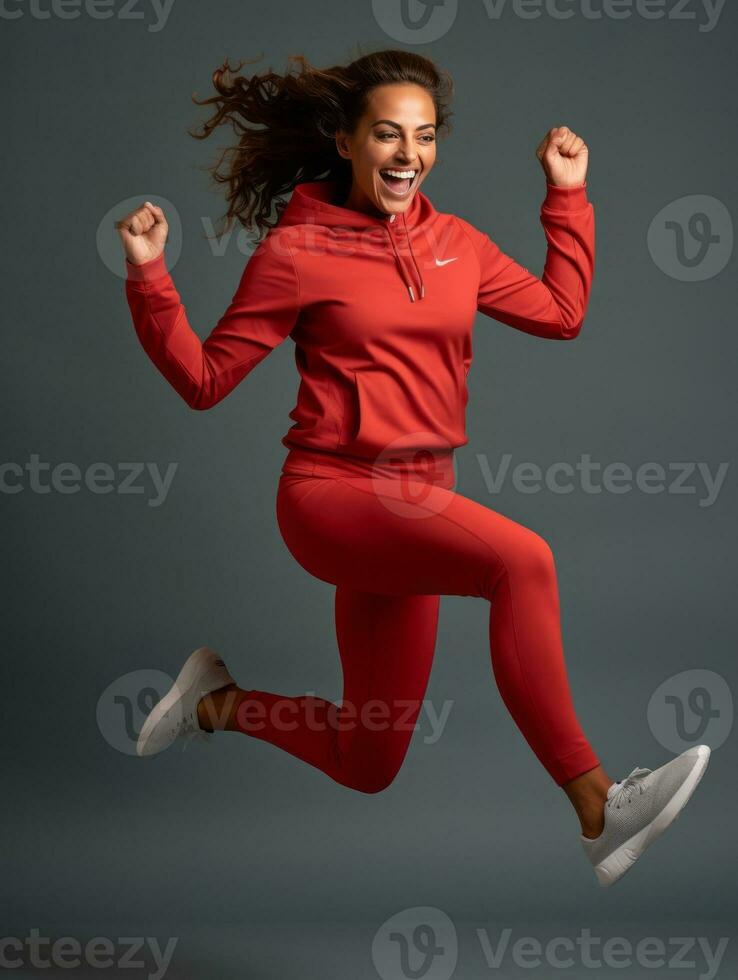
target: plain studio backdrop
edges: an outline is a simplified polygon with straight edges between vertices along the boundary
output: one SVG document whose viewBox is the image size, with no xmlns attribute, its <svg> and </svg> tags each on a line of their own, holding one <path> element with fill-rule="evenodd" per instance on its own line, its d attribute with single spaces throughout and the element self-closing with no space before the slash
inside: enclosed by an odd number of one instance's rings
<svg viewBox="0 0 738 980">
<path fill-rule="evenodd" d="M 486 963 L 476 927 L 520 937 L 576 936 L 587 926 L 599 936 L 732 936 L 738 908 L 735 880 L 736 741 L 730 692 L 736 690 L 736 301 L 732 222 L 736 220 L 735 5 L 712 14 L 701 4 L 628 5 L 584 4 L 447 4 L 428 15 L 450 18 L 445 28 L 417 38 L 403 25 L 401 3 L 281 0 L 268 6 L 235 2 L 57 6 L 7 6 L 2 25 L 6 151 L 3 155 L 5 410 L 3 414 L 5 818 L 2 935 L 97 936 L 178 937 L 169 977 L 389 976 L 375 937 L 391 917 L 430 907 L 449 919 L 458 943 L 457 976 L 518 975 L 512 958 L 500 969 Z M 292 340 L 283 343 L 213 410 L 192 412 L 150 363 L 135 335 L 124 293 L 122 252 L 111 221 L 148 197 L 164 206 L 172 228 L 167 260 L 192 325 L 203 339 L 226 309 L 252 247 L 245 233 L 210 242 L 226 202 L 202 168 L 236 138 L 226 126 L 202 143 L 185 132 L 211 113 L 189 99 L 212 94 L 211 73 L 223 61 L 264 55 L 243 72 L 286 71 L 291 53 L 324 68 L 387 46 L 419 51 L 453 74 L 453 134 L 439 141 L 437 165 L 422 188 L 437 208 L 468 219 L 536 275 L 542 274 L 546 242 L 538 216 L 546 182 L 534 151 L 548 128 L 568 124 L 590 147 L 589 191 L 598 227 L 595 279 L 585 326 L 574 343 L 542 341 L 478 314 L 467 416 L 469 443 L 457 452 L 458 490 L 544 535 L 557 559 L 565 652 L 577 714 L 609 774 L 623 779 L 635 765 L 657 768 L 678 753 L 675 731 L 714 747 L 708 773 L 679 821 L 614 889 L 600 889 L 580 849 L 575 814 L 518 732 L 496 690 L 488 650 L 486 600 L 444 596 L 427 703 L 447 718 L 439 734 L 426 710 L 396 782 L 375 797 L 354 792 L 268 744 L 233 733 L 142 761 L 133 754 L 131 734 L 149 695 L 200 644 L 220 651 L 241 687 L 341 699 L 341 675 L 333 621 L 334 587 L 310 577 L 289 554 L 278 533 L 274 500 L 298 383 Z M 608 488 L 593 493 L 580 473 L 586 460 L 601 467 L 623 464 Z M 518 478 L 523 463 L 539 466 L 540 480 Z M 647 462 L 664 470 L 660 480 L 637 475 Z M 568 975 L 592 975 L 577 957 Z M 507 465 L 500 487 L 489 481 Z"/>
</svg>

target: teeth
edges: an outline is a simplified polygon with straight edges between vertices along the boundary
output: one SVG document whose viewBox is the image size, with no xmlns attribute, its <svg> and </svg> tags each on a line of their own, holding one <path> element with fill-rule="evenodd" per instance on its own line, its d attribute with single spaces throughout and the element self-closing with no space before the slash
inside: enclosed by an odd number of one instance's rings
<svg viewBox="0 0 738 980">
<path fill-rule="evenodd" d="M 406 178 L 413 179 L 416 173 L 415 170 L 400 171 L 400 170 L 385 169 L 380 171 L 382 173 L 386 173 L 393 176 L 401 178 Z"/>
</svg>

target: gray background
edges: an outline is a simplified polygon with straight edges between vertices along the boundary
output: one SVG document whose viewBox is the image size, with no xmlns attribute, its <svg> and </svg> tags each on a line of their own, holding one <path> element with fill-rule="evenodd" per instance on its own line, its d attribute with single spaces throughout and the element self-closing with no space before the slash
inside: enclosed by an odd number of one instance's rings
<svg viewBox="0 0 738 980">
<path fill-rule="evenodd" d="M 318 67 L 344 63 L 366 50 L 400 47 L 430 55 L 456 79 L 453 128 L 423 189 L 438 209 L 464 216 L 539 276 L 546 252 L 538 216 L 545 180 L 533 151 L 549 127 L 566 124 L 584 137 L 590 149 L 589 191 L 597 221 L 596 275 L 586 325 L 573 344 L 539 340 L 479 315 L 475 329 L 467 446 L 458 451 L 458 490 L 540 532 L 552 545 L 557 561 L 566 657 L 579 718 L 609 773 L 621 779 L 636 765 L 656 768 L 674 755 L 656 738 L 645 709 L 654 690 L 671 676 L 696 667 L 716 671 L 735 693 L 735 257 L 714 277 L 693 284 L 664 274 L 650 256 L 645 235 L 652 219 L 667 203 L 696 193 L 714 196 L 736 217 L 734 64 L 738 15 L 729 5 L 711 32 L 694 20 L 589 19 L 575 3 L 573 18 L 489 18 L 483 2 L 466 2 L 446 34 L 431 44 L 405 45 L 384 33 L 367 2 L 198 3 L 176 0 L 163 31 L 148 31 L 153 12 L 142 4 L 143 19 L 37 18 L 23 5 L 23 17 L 2 23 L 9 143 L 4 159 L 6 409 L 2 417 L 4 461 L 91 464 L 148 461 L 179 464 L 165 503 L 151 508 L 145 494 L 4 492 L 4 797 L 6 801 L 2 934 L 24 937 L 33 926 L 57 936 L 178 936 L 170 977 L 376 976 L 369 951 L 374 930 L 400 910 L 433 905 L 454 920 L 544 936 L 543 922 L 574 938 L 588 924 L 606 938 L 632 927 L 653 936 L 730 935 L 738 908 L 735 880 L 736 735 L 716 748 L 701 787 L 677 824 L 614 889 L 600 889 L 580 849 L 575 814 L 520 736 L 495 689 L 487 645 L 487 602 L 445 596 L 427 699 L 454 702 L 443 736 L 431 745 L 417 732 L 397 781 L 376 797 L 352 792 L 270 745 L 232 733 L 146 761 L 115 748 L 97 725 L 98 699 L 117 678 L 144 668 L 175 674 L 188 652 L 205 643 L 222 653 L 241 686 L 340 699 L 341 677 L 333 625 L 333 589 L 298 567 L 279 537 L 273 502 L 298 380 L 289 339 L 223 402 L 205 414 L 191 411 L 147 359 L 135 336 L 120 277 L 102 259 L 121 251 L 111 229 L 101 250 L 95 241 L 99 222 L 119 202 L 150 197 L 172 201 L 182 221 L 182 252 L 172 272 L 191 322 L 203 339 L 229 304 L 246 257 L 233 238 L 221 256 L 206 242 L 203 221 L 217 222 L 226 205 L 201 168 L 235 137 L 225 126 L 201 144 L 185 131 L 210 114 L 189 100 L 211 94 L 210 72 L 224 60 L 265 56 L 243 71 L 286 70 L 288 54 L 303 53 Z M 521 493 L 508 478 L 500 494 L 489 493 L 477 454 L 494 470 L 505 452 L 513 462 L 599 461 L 732 463 L 716 502 L 700 508 L 697 494 Z M 490 976 L 468 937 L 456 976 Z"/>
</svg>

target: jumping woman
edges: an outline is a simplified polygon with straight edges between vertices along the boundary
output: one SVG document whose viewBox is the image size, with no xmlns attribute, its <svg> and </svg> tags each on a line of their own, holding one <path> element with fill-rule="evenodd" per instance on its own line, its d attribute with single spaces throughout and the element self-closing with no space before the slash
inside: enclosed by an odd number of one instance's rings
<svg viewBox="0 0 738 980">
<path fill-rule="evenodd" d="M 335 587 L 335 627 L 344 680 L 341 705 L 312 696 L 293 697 L 239 687 L 219 655 L 206 646 L 190 654 L 171 689 L 148 715 L 138 738 L 138 755 L 155 755 L 181 736 L 208 738 L 215 729 L 239 732 L 272 743 L 355 791 L 376 793 L 390 785 L 401 767 L 426 690 L 436 641 L 440 595 L 475 596 L 489 601 L 489 648 L 495 681 L 514 722 L 546 771 L 569 798 L 579 819 L 581 844 L 602 887 L 615 883 L 676 817 L 692 795 L 708 763 L 710 747 L 697 744 L 654 771 L 636 766 L 622 781 L 610 779 L 581 728 L 572 702 L 562 645 L 557 577 L 552 550 L 538 533 L 455 491 L 454 450 L 468 442 L 464 427 L 476 313 L 543 339 L 574 340 L 582 328 L 594 273 L 595 215 L 586 190 L 588 147 L 566 125 L 549 129 L 535 152 L 547 180 L 540 215 L 547 243 L 545 267 L 540 280 L 501 250 L 486 233 L 454 214 L 438 212 L 422 190 L 436 161 L 437 140 L 448 124 L 452 78 L 421 55 L 392 49 L 366 55 L 345 66 L 319 70 L 298 55 L 299 73 L 238 76 L 226 62 L 213 76 L 215 112 L 197 139 L 228 121 L 239 135 L 223 173 L 214 167 L 213 178 L 229 185 L 227 219 L 264 232 L 247 262 L 230 305 L 204 342 L 193 330 L 163 256 L 169 226 L 161 208 L 147 201 L 116 224 L 126 253 L 126 294 L 138 340 L 155 366 L 190 407 L 201 411 L 216 405 L 287 337 L 293 339 L 300 382 L 277 492 L 276 517 L 286 547 L 306 572 Z"/>
</svg>

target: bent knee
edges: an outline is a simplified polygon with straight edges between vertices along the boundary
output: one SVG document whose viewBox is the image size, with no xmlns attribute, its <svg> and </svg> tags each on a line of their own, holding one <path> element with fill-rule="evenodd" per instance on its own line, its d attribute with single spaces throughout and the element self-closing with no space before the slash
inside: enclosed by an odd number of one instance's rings
<svg viewBox="0 0 738 980">
<path fill-rule="evenodd" d="M 537 533 L 527 528 L 519 536 L 516 546 L 506 558 L 506 567 L 510 577 L 523 577 L 528 581 L 538 582 L 543 585 L 549 584 L 556 576 L 555 558 L 552 549 L 547 540 Z"/>
<path fill-rule="evenodd" d="M 385 776 L 381 776 L 368 778 L 360 778 L 353 786 L 356 790 L 369 795 L 375 795 L 387 789 L 395 779 L 397 773 L 393 773 Z"/>
<path fill-rule="evenodd" d="M 353 772 L 350 781 L 351 787 L 362 793 L 373 795 L 382 792 L 392 784 L 399 772 L 401 766 L 395 763 L 380 763 L 369 766 L 364 765 Z"/>
</svg>

